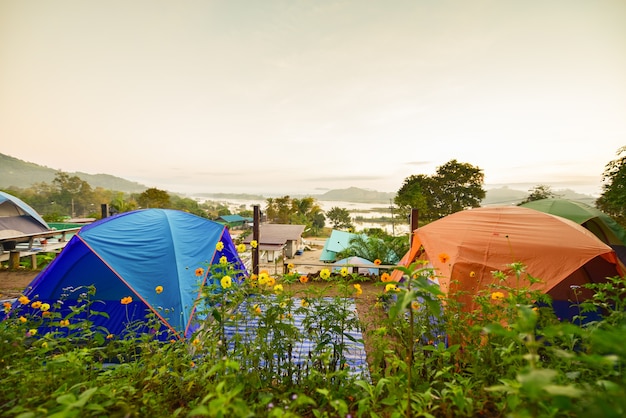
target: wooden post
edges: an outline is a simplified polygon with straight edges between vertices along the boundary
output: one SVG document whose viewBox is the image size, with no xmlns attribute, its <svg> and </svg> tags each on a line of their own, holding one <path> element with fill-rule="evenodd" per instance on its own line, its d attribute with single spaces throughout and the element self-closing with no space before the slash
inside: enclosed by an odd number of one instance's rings
<svg viewBox="0 0 626 418">
<path fill-rule="evenodd" d="M 10 251 L 9 258 L 9 264 L 10 268 L 16 270 L 19 268 L 20 264 L 20 252 L 18 251 Z"/>
<path fill-rule="evenodd" d="M 101 204 L 101 218 L 103 219 L 108 217 L 109 215 L 109 205 L 107 204 Z"/>
<path fill-rule="evenodd" d="M 410 232 L 409 236 L 410 240 L 409 246 L 411 247 L 413 242 L 414 232 L 418 227 L 418 209 L 413 208 L 411 209 L 410 222 Z"/>
<path fill-rule="evenodd" d="M 259 273 L 259 260 L 260 230 L 260 209 L 259 205 L 253 205 L 253 234 L 252 239 L 257 242 L 257 247 L 252 249 L 252 273 L 258 275 Z"/>
</svg>

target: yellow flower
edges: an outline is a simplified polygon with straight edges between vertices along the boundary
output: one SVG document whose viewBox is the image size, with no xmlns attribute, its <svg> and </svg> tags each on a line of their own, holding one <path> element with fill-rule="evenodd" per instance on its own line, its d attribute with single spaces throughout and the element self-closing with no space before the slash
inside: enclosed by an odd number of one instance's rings
<svg viewBox="0 0 626 418">
<path fill-rule="evenodd" d="M 295 266 L 294 265 L 293 263 L 289 263 L 287 266 L 288 270 L 293 270 Z"/>
<path fill-rule="evenodd" d="M 42 303 L 41 301 L 36 301 L 31 304 L 31 307 L 35 309 L 39 309 L 41 307 Z"/>
<path fill-rule="evenodd" d="M 379 265 L 383 262 L 379 259 L 375 259 L 374 262 L 375 265 Z"/>
<path fill-rule="evenodd" d="M 394 283 L 388 283 L 385 288 L 385 292 L 395 291 L 399 290 L 398 289 Z"/>
<path fill-rule="evenodd" d="M 120 302 L 121 302 L 122 305 L 127 305 L 133 302 L 131 301 L 133 300 L 131 296 L 127 296 L 127 297 L 122 298 Z"/>
<path fill-rule="evenodd" d="M 20 316 L 19 319 L 19 321 L 23 323 L 27 322 L 27 320 L 24 316 Z"/>
<path fill-rule="evenodd" d="M 251 274 L 249 278 L 249 280 L 254 281 L 258 280 L 258 276 L 255 274 Z"/>
<path fill-rule="evenodd" d="M 309 275 L 302 275 L 301 277 L 300 275 L 299 281 L 304 284 L 305 283 L 307 283 L 309 279 L 308 276 Z"/>
<path fill-rule="evenodd" d="M 268 277 L 266 284 L 269 287 L 273 287 L 276 283 L 276 279 L 270 276 L 271 277 Z"/>
<path fill-rule="evenodd" d="M 340 274 L 342 277 L 346 277 L 348 274 L 348 268 L 346 267 L 342 267 L 340 270 Z"/>
<path fill-rule="evenodd" d="M 199 344 L 200 342 L 201 341 L 197 338 L 195 338 L 192 342 L 193 345 L 195 346 Z"/>
<path fill-rule="evenodd" d="M 48 346 L 48 344 L 45 340 L 42 344 L 42 348 L 47 348 Z"/>
<path fill-rule="evenodd" d="M 37 329 L 31 329 L 27 332 L 31 335 L 29 336 L 33 336 L 37 334 Z"/>
<path fill-rule="evenodd" d="M 284 289 L 283 290 L 283 286 L 282 284 L 278 284 L 276 285 L 275 285 L 273 289 L 275 291 L 273 292 L 279 293 L 283 291 Z"/>
<path fill-rule="evenodd" d="M 491 295 L 491 299 L 494 300 L 499 300 L 504 298 L 505 297 L 503 293 L 501 292 L 493 292 Z"/>
<path fill-rule="evenodd" d="M 309 306 L 309 302 L 305 299 L 301 299 L 301 302 L 300 303 L 302 307 L 307 307 Z"/>
<path fill-rule="evenodd" d="M 252 240 L 250 243 L 250 246 L 253 248 L 257 248 L 258 246 L 258 242 L 256 240 Z"/>
<path fill-rule="evenodd" d="M 198 277 L 203 276 L 204 274 L 204 269 L 202 268 L 197 268 L 195 271 L 195 275 Z"/>
<path fill-rule="evenodd" d="M 218 251 L 222 251 L 224 249 L 224 245 L 222 241 L 218 241 L 220 242 L 216 243 L 216 250 Z"/>
<path fill-rule="evenodd" d="M 331 274 L 329 269 L 322 269 L 320 272 L 320 276 L 323 280 L 327 280 L 329 279 Z"/>
<path fill-rule="evenodd" d="M 219 264 L 221 265 L 225 265 L 228 264 L 228 260 L 226 256 L 221 256 L 219 260 Z"/>
<path fill-rule="evenodd" d="M 473 271 L 471 271 L 469 275 L 470 275 L 471 278 L 474 278 L 476 275 L 477 274 Z"/>
<path fill-rule="evenodd" d="M 242 244 L 237 245 L 236 249 L 238 253 L 240 253 L 245 252 L 247 248 L 245 244 L 244 243 L 240 243 Z"/>
<path fill-rule="evenodd" d="M 224 276 L 220 281 L 222 287 L 225 288 L 230 288 L 232 285 L 232 280 L 230 276 Z"/>
<path fill-rule="evenodd" d="M 266 284 L 269 278 L 269 274 L 265 271 L 261 271 L 258 277 L 258 280 L 259 284 L 263 285 Z"/>
<path fill-rule="evenodd" d="M 69 320 L 65 319 L 59 322 L 59 324 L 61 327 L 65 327 L 69 326 Z"/>
<path fill-rule="evenodd" d="M 40 306 L 40 310 L 44 312 L 48 311 L 50 309 L 50 305 L 47 303 L 42 303 Z"/>
<path fill-rule="evenodd" d="M 363 292 L 363 291 L 360 284 L 355 284 L 353 285 L 356 290 L 356 295 L 358 296 L 362 294 Z"/>
<path fill-rule="evenodd" d="M 112 334 L 108 334 L 106 337 L 106 339 L 113 339 L 114 337 L 114 335 Z"/>
<path fill-rule="evenodd" d="M 29 303 L 30 301 L 30 299 L 29 298 L 25 296 L 21 296 L 18 300 L 20 304 L 25 305 Z"/>
<path fill-rule="evenodd" d="M 444 253 L 440 253 L 438 256 L 440 262 L 446 264 L 449 262 L 450 258 L 450 257 L 448 254 Z"/>
<path fill-rule="evenodd" d="M 391 275 L 389 273 L 385 272 L 381 275 L 381 281 L 384 282 L 388 282 L 392 281 Z"/>
<path fill-rule="evenodd" d="M 253 307 L 253 309 L 255 313 L 255 314 L 260 315 L 262 311 L 261 310 L 260 306 L 257 304 L 256 303 Z"/>
<path fill-rule="evenodd" d="M 155 291 L 158 295 L 159 294 L 163 292 L 163 286 L 159 286 L 161 285 L 157 286 L 156 286 Z"/>
</svg>

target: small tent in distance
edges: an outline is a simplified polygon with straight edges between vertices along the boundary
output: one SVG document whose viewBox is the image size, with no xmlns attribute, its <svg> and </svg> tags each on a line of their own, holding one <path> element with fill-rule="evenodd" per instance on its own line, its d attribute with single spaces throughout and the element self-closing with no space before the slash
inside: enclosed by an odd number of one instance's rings
<svg viewBox="0 0 626 418">
<path fill-rule="evenodd" d="M 7 193 L 0 191 L 0 240 L 3 238 L 9 238 L 21 235 L 50 231 L 50 228 L 43 218 L 31 207 L 20 199 Z M 3 243 L 4 247 L 11 250 L 18 239 Z"/>
<path fill-rule="evenodd" d="M 130 323 L 139 324 L 136 331 L 145 332 L 149 330 L 145 322 L 146 316 L 152 314 L 161 323 L 158 338 L 188 337 L 198 325 L 196 306 L 203 286 L 211 279 L 210 267 L 224 257 L 240 271 L 242 276 L 247 274 L 226 227 L 215 222 L 181 211 L 161 209 L 146 209 L 121 214 L 83 227 L 71 240 L 57 258 L 35 278 L 25 291 L 27 297 L 54 305 L 58 301 L 62 301 L 60 314 L 66 316 L 84 295 L 90 285 L 96 289 L 93 299 L 97 301 L 91 309 L 102 312 L 108 316 L 92 316 L 95 325 L 105 327 L 109 333 L 117 335 L 125 333 Z M 216 245 L 221 241 L 223 249 Z"/>
<path fill-rule="evenodd" d="M 528 202 L 520 206 L 563 217 L 579 224 L 597 236 L 600 240 L 608 245 L 615 250 L 616 254 L 623 264 L 626 264 L 626 230 L 622 227 L 612 218 L 598 209 L 585 203 L 566 199 L 549 198 Z"/>
<path fill-rule="evenodd" d="M 527 273 L 542 281 L 528 286 L 533 290 L 541 291 L 553 297 L 555 311 L 562 318 L 570 318 L 578 312 L 571 304 L 590 296 L 590 292 L 576 287 L 588 283 L 605 282 L 607 277 L 623 276 L 624 269 L 612 249 L 583 227 L 567 219 L 522 207 L 501 207 L 491 206 L 454 213 L 415 230 L 410 251 L 403 257 L 401 264 L 407 266 L 416 259 L 427 260 L 436 269 L 440 287 L 446 294 L 457 295 L 466 310 L 471 311 L 476 307 L 473 296 L 496 282 L 491 272 L 498 271 L 508 272 L 507 265 L 515 262 L 524 263 Z M 514 276 L 509 274 L 509 279 L 502 284 L 512 287 L 518 286 Z M 391 277 L 397 281 L 402 278 L 401 271 L 395 271 Z"/>
</svg>

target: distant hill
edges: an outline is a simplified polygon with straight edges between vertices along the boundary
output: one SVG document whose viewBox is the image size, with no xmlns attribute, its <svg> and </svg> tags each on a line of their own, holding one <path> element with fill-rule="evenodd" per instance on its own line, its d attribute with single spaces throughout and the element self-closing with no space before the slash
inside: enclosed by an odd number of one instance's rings
<svg viewBox="0 0 626 418">
<path fill-rule="evenodd" d="M 389 203 L 389 201 L 394 199 L 396 193 L 386 192 L 381 192 L 353 187 L 345 189 L 335 189 L 325 192 L 324 194 L 312 196 L 318 200 L 323 201 L 342 201 L 360 203 Z"/>
<path fill-rule="evenodd" d="M 52 183 L 58 170 L 28 162 L 0 153 L 0 188 L 16 187 L 19 188 L 28 188 L 38 182 Z M 93 188 L 100 187 L 109 190 L 119 191 L 128 193 L 141 192 L 149 188 L 143 185 L 107 174 L 90 174 L 79 172 L 67 173 L 71 176 L 76 176 L 90 184 Z"/>
<path fill-rule="evenodd" d="M 486 190 L 486 198 L 481 202 L 482 206 L 501 205 L 516 205 L 525 199 L 529 195 L 529 191 L 522 191 L 514 189 L 511 189 L 505 186 L 500 188 Z M 582 194 L 569 189 L 557 190 L 553 190 L 551 191 L 560 198 L 579 201 L 594 206 L 596 198 L 590 195 Z"/>
</svg>

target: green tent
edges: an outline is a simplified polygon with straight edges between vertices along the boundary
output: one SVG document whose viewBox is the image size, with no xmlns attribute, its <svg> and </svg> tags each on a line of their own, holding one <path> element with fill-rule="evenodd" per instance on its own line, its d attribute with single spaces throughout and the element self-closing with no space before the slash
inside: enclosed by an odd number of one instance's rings
<svg viewBox="0 0 626 418">
<path fill-rule="evenodd" d="M 626 265 L 626 230 L 610 217 L 598 209 L 585 203 L 566 199 L 549 198 L 534 201 L 523 204 L 521 206 L 562 217 L 573 221 L 579 224 L 594 234 L 602 241 L 613 248 L 622 262 Z"/>
</svg>

